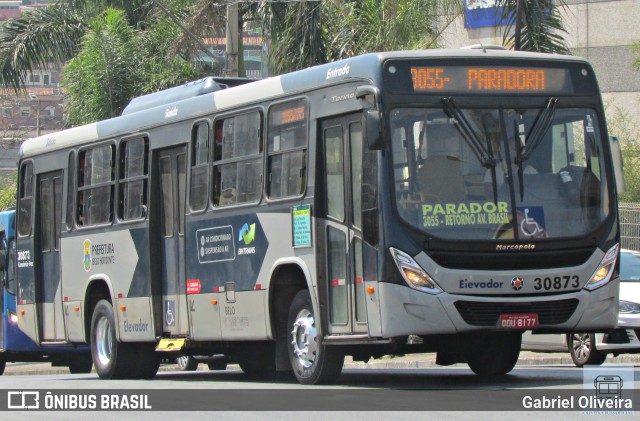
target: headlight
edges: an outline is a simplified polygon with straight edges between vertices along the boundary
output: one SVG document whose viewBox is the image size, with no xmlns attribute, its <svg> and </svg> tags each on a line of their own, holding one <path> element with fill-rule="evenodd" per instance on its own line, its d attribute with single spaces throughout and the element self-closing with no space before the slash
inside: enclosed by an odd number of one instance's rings
<svg viewBox="0 0 640 421">
<path fill-rule="evenodd" d="M 11 312 L 9 312 L 9 318 L 12 323 L 17 324 L 18 322 L 18 317 L 15 313 Z"/>
<path fill-rule="evenodd" d="M 404 279 L 410 287 L 425 292 L 433 294 L 438 294 L 442 291 L 429 274 L 424 271 L 411 256 L 401 251 L 391 247 L 390 251 L 399 270 Z"/>
<path fill-rule="evenodd" d="M 599 266 L 585 286 L 584 288 L 588 290 L 594 290 L 606 284 L 611 280 L 619 250 L 619 245 L 617 244 L 606 253 Z"/>
<path fill-rule="evenodd" d="M 636 303 L 632 302 L 624 301 L 621 300 L 619 303 L 619 311 L 620 313 L 631 314 L 640 314 L 640 303 Z"/>
</svg>

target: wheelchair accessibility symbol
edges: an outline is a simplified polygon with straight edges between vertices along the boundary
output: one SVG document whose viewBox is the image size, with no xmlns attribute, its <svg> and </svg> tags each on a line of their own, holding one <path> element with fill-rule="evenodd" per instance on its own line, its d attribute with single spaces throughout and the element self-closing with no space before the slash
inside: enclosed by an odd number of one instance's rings
<svg viewBox="0 0 640 421">
<path fill-rule="evenodd" d="M 168 300 L 164 302 L 166 303 L 165 310 L 165 325 L 168 326 L 175 326 L 175 301 L 171 300 Z"/>
<path fill-rule="evenodd" d="M 543 207 L 535 206 L 529 207 L 517 207 L 520 234 L 526 237 L 533 238 L 544 238 L 548 236 L 545 230 L 544 213 Z"/>
</svg>

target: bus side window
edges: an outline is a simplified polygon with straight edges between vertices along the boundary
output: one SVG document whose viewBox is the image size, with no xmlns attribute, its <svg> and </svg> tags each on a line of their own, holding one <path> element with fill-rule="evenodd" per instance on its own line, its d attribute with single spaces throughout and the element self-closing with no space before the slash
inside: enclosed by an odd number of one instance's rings
<svg viewBox="0 0 640 421">
<path fill-rule="evenodd" d="M 190 182 L 190 207 L 192 211 L 201 211 L 206 209 L 208 201 L 208 187 L 209 151 L 210 147 L 209 132 L 209 124 L 206 122 L 201 122 L 196 124 L 192 130 L 192 150 Z"/>
<path fill-rule="evenodd" d="M 30 162 L 23 164 L 20 173 L 20 183 L 19 212 L 18 219 L 19 217 L 18 232 L 21 236 L 28 236 L 31 234 L 32 222 L 32 212 L 33 202 L 32 198 L 33 194 L 33 164 Z"/>
<path fill-rule="evenodd" d="M 308 113 L 306 100 L 302 99 L 274 106 L 269 110 L 268 144 L 268 171 L 269 177 L 268 186 L 269 198 L 275 198 L 294 197 L 303 194 L 306 186 L 306 171 L 308 135 Z"/>
<path fill-rule="evenodd" d="M 122 142 L 120 149 L 120 175 L 118 217 L 123 220 L 145 219 L 147 212 L 147 189 L 148 167 L 148 139 L 146 137 L 130 139 Z"/>
<path fill-rule="evenodd" d="M 113 144 L 108 144 L 81 151 L 79 155 L 79 162 L 77 204 L 78 210 L 76 223 L 80 226 L 108 223 L 112 221 L 115 176 L 114 148 Z"/>
<path fill-rule="evenodd" d="M 213 176 L 213 206 L 226 206 L 259 201 L 262 193 L 262 181 L 263 177 L 262 160 L 263 147 L 262 136 L 262 114 L 258 112 L 251 112 L 216 121 L 215 158 Z"/>
<path fill-rule="evenodd" d="M 65 219 L 65 223 L 67 231 L 70 231 L 73 227 L 74 209 L 75 199 L 74 201 L 75 171 L 75 156 L 72 151 L 69 155 L 67 173 L 67 203 Z"/>
</svg>

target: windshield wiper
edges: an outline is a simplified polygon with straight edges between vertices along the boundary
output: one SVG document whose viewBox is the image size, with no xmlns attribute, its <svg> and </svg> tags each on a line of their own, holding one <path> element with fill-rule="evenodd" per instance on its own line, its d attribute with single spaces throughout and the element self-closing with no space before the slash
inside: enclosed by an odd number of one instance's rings
<svg viewBox="0 0 640 421">
<path fill-rule="evenodd" d="M 494 201 L 497 202 L 497 190 L 496 169 L 495 171 L 496 162 L 491 149 L 490 142 L 484 142 L 489 146 L 486 147 L 479 135 L 479 131 L 471 124 L 453 98 L 449 97 L 442 98 L 444 110 L 453 120 L 454 125 L 483 167 L 490 169 L 491 173 L 493 193 L 494 193 Z"/>
<path fill-rule="evenodd" d="M 526 138 L 525 144 L 521 154 L 516 162 L 519 166 L 525 161 L 529 159 L 534 150 L 538 147 L 551 124 L 552 119 L 554 115 L 556 106 L 559 98 L 550 97 L 545 108 L 538 116 L 534 122 L 530 131 Z"/>
<path fill-rule="evenodd" d="M 482 141 L 478 135 L 479 131 L 475 129 L 455 102 L 454 98 L 448 97 L 442 99 L 445 110 L 452 119 L 455 126 L 483 166 L 487 168 L 495 167 L 496 163 L 492 153 L 489 149 L 485 147 Z"/>
</svg>

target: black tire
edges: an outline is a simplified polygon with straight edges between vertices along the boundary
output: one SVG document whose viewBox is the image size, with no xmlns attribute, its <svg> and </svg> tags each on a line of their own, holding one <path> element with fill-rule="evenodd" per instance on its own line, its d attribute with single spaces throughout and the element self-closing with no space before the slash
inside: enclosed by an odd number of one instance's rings
<svg viewBox="0 0 640 421">
<path fill-rule="evenodd" d="M 338 347 L 325 345 L 320 343 L 315 326 L 314 314 L 310 296 L 308 290 L 302 290 L 297 293 L 291 304 L 288 317 L 288 329 L 287 333 L 288 351 L 293 372 L 299 383 L 309 385 L 334 383 L 340 374 L 344 363 L 344 354 Z"/>
<path fill-rule="evenodd" d="M 180 371 L 195 371 L 197 368 L 199 363 L 193 356 L 189 355 L 182 355 L 176 358 L 176 362 Z"/>
<path fill-rule="evenodd" d="M 69 361 L 68 367 L 71 374 L 83 374 L 90 373 L 93 365 L 93 362 L 91 353 L 84 354 L 80 354 L 73 356 L 73 359 Z"/>
<path fill-rule="evenodd" d="M 276 377 L 275 350 L 275 342 L 257 342 L 248 346 L 244 346 L 238 350 L 235 356 L 242 371 L 251 377 L 263 379 L 272 379 Z"/>
<path fill-rule="evenodd" d="M 227 361 L 226 357 L 221 356 L 217 356 L 212 359 L 212 360 L 208 362 L 208 366 L 209 370 L 215 370 L 222 371 L 226 370 L 227 366 Z"/>
<path fill-rule="evenodd" d="M 3 375 L 4 372 L 6 367 L 6 362 L 4 361 L 0 361 L 0 376 Z"/>
<path fill-rule="evenodd" d="M 582 367 L 586 365 L 600 365 L 605 361 L 607 354 L 601 352 L 596 349 L 596 344 L 595 334 L 591 333 L 571 333 L 567 335 L 567 343 L 569 352 L 573 362 L 578 367 Z"/>
<path fill-rule="evenodd" d="M 516 365 L 520 352 L 522 335 L 519 333 L 503 333 L 499 334 L 489 334 L 476 337 L 470 340 L 466 349 L 467 362 L 472 371 L 479 376 L 486 378 L 494 378 L 503 376 L 510 372 Z"/>
<path fill-rule="evenodd" d="M 93 362 L 96 372 L 101 379 L 114 379 L 135 378 L 138 371 L 135 365 L 136 350 L 134 344 L 118 342 L 116 338 L 116 327 L 113 308 L 110 302 L 103 299 L 98 302 L 93 312 L 90 331 L 91 351 Z"/>
<path fill-rule="evenodd" d="M 161 362 L 161 358 L 159 354 L 155 352 L 155 345 L 152 343 L 140 343 L 133 345 L 137 347 L 137 371 L 134 378 L 143 379 L 152 379 L 157 373 Z"/>
</svg>

